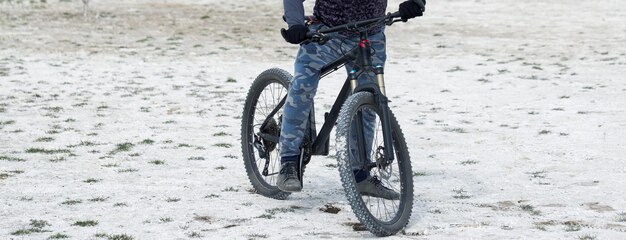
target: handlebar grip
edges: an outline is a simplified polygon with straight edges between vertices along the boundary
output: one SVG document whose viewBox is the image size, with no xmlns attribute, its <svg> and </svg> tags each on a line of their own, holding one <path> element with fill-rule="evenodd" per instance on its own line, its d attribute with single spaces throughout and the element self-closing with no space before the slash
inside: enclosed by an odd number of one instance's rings
<svg viewBox="0 0 626 240">
<path fill-rule="evenodd" d="M 422 12 L 426 11 L 425 10 L 425 4 L 423 0 L 411 0 L 414 2 L 421 8 Z"/>
<path fill-rule="evenodd" d="M 397 12 L 391 13 L 387 16 L 390 16 L 392 18 L 397 18 L 401 17 L 401 15 L 399 11 Z"/>
</svg>

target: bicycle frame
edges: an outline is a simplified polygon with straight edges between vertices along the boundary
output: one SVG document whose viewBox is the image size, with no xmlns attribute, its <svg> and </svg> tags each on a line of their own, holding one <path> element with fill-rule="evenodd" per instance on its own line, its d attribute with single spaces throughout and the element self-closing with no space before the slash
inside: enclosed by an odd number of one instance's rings
<svg viewBox="0 0 626 240">
<path fill-rule="evenodd" d="M 370 92 L 374 95 L 375 101 L 381 111 L 381 119 L 383 131 L 383 138 L 385 146 L 384 151 L 386 159 L 383 165 L 389 165 L 394 158 L 388 103 L 388 99 L 385 95 L 384 76 L 383 66 L 372 66 L 371 45 L 367 38 L 367 34 L 360 31 L 360 40 L 357 46 L 341 57 L 330 63 L 324 66 L 321 70 L 320 76 L 325 76 L 337 70 L 349 62 L 356 61 L 354 67 L 350 72 L 329 112 L 325 114 L 325 118 L 324 123 L 319 133 L 316 133 L 314 111 L 315 107 L 313 102 L 310 114 L 310 149 L 309 156 L 303 156 L 307 158 L 313 155 L 328 155 L 328 144 L 330 133 L 336 122 L 340 111 L 343 104 L 350 95 L 357 92 L 364 91 Z M 376 83 L 369 83 L 358 85 L 357 78 L 360 74 L 373 72 L 376 76 Z M 267 117 L 259 129 L 264 129 L 269 120 L 284 106 L 287 96 L 285 96 L 276 107 Z M 259 132 L 259 136 L 269 141 L 279 143 L 279 137 L 267 135 Z M 357 137 L 357 144 L 362 147 L 365 142 L 365 137 L 362 130 Z M 359 116 L 356 120 L 357 129 L 362 129 L 363 124 L 359 112 Z M 359 156 L 364 157 L 366 156 L 365 148 L 360 148 Z M 339 27 L 331 29 L 326 29 L 325 33 L 335 30 Z"/>
</svg>

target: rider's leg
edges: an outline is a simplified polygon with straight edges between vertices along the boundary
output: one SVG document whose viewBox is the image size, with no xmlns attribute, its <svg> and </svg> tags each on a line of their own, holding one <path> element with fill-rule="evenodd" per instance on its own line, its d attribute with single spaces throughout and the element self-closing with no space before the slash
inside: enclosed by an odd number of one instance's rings
<svg viewBox="0 0 626 240">
<path fill-rule="evenodd" d="M 319 80 L 321 68 L 326 64 L 340 57 L 342 53 L 341 49 L 347 49 L 343 42 L 336 33 L 332 33 L 333 37 L 323 45 L 315 43 L 302 44 L 297 54 L 294 66 L 294 76 L 288 90 L 287 100 L 284 107 L 280 138 L 280 151 L 281 160 L 296 160 L 300 153 L 300 147 L 306 130 L 309 115 L 312 106 L 312 102 L 316 92 Z M 310 26 L 311 31 L 325 27 L 321 24 L 318 24 Z"/>
<path fill-rule="evenodd" d="M 284 107 L 280 138 L 281 154 L 281 159 L 286 160 L 294 160 L 300 153 L 300 147 L 306 130 L 309 115 L 312 106 L 312 102 L 317 90 L 321 68 L 335 55 L 328 45 L 321 45 L 314 43 L 310 43 L 301 46 L 296 58 L 295 67 L 295 73 L 288 91 L 287 100 Z"/>
<path fill-rule="evenodd" d="M 295 73 L 288 91 L 287 100 L 283 109 L 283 115 L 280 138 L 281 171 L 278 176 L 277 185 L 280 190 L 293 192 L 301 190 L 301 184 L 296 174 L 296 162 L 300 153 L 300 146 L 304 137 L 311 108 L 313 99 L 317 89 L 321 68 L 327 63 L 339 57 L 340 52 L 335 51 L 341 43 L 339 40 L 333 39 L 323 45 L 315 43 L 301 45 L 295 63 Z"/>
</svg>

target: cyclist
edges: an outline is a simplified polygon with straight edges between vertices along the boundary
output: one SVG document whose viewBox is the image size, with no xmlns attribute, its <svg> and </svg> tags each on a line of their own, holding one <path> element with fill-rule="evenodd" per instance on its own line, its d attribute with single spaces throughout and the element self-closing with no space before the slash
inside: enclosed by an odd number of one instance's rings
<svg viewBox="0 0 626 240">
<path fill-rule="evenodd" d="M 341 56 L 341 49 L 350 49 L 358 44 L 359 36 L 346 32 L 334 33 L 329 41 L 323 45 L 316 43 L 301 43 L 307 39 L 306 33 L 321 28 L 336 26 L 350 22 L 370 19 L 384 16 L 388 0 L 316 0 L 314 7 L 314 15 L 317 20 L 309 21 L 309 25 L 305 27 L 305 20 L 303 0 L 283 0 L 284 10 L 284 19 L 288 25 L 288 30 L 282 29 L 281 34 L 286 41 L 293 44 L 301 44 L 295 62 L 295 73 L 289 89 L 284 110 L 280 138 L 281 169 L 278 176 L 277 185 L 280 190 L 288 192 L 300 192 L 302 187 L 297 172 L 297 164 L 309 114 L 319 81 L 321 67 Z M 359 192 L 364 195 L 379 197 L 387 199 L 399 199 L 399 193 L 382 185 L 377 178 L 370 176 L 369 170 L 353 169 Z M 383 66 L 386 60 L 385 45 L 385 38 L 382 26 L 374 29 L 370 29 L 368 33 L 372 48 L 375 52 L 372 56 L 372 64 Z M 423 15 L 423 8 L 413 1 L 405 1 L 399 5 L 399 11 L 403 20 Z M 376 117 L 372 114 L 364 114 L 366 126 L 368 118 L 371 122 Z M 373 132 L 373 127 L 366 127 L 365 132 L 366 136 Z M 352 69 L 353 62 L 346 65 L 348 71 Z"/>
</svg>

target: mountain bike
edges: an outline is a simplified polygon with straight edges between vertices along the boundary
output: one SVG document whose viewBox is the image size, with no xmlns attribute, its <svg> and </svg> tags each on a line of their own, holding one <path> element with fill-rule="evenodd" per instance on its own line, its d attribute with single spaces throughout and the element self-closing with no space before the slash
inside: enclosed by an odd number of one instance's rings
<svg viewBox="0 0 626 240">
<path fill-rule="evenodd" d="M 399 13 L 388 13 L 386 16 L 318 30 L 307 35 L 310 42 L 323 44 L 330 39 L 329 33 L 348 31 L 359 35 L 358 45 L 322 68 L 320 78 L 324 77 L 350 62 L 355 63 L 329 112 L 324 113 L 324 122 L 319 132 L 316 131 L 314 105 L 309 115 L 308 126 L 301 148 L 298 173 L 302 183 L 305 167 L 314 155 L 329 155 L 329 138 L 332 128 L 336 125 L 336 156 L 342 184 L 348 201 L 355 215 L 368 230 L 378 236 L 386 236 L 394 234 L 406 226 L 411 214 L 413 202 L 413 180 L 409 154 L 405 140 L 397 120 L 389 108 L 385 88 L 383 66 L 372 66 L 371 46 L 368 40 L 368 30 L 374 27 L 389 26 L 396 22 L 401 21 Z M 282 121 L 282 109 L 286 101 L 288 89 L 292 76 L 286 71 L 274 68 L 262 72 L 254 81 L 247 95 L 242 118 L 242 151 L 247 174 L 256 192 L 264 196 L 282 200 L 288 197 L 291 193 L 282 191 L 276 187 L 276 179 L 280 169 L 280 149 L 279 140 Z M 399 199 L 392 200 L 363 195 L 358 191 L 353 169 L 367 169 L 371 175 L 380 180 L 387 187 L 399 193 Z M 359 84 L 356 78 L 366 73 L 376 77 L 370 81 Z M 368 123 L 373 132 L 365 132 L 363 125 Z M 353 166 L 357 162 L 362 166 Z"/>
</svg>

